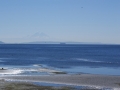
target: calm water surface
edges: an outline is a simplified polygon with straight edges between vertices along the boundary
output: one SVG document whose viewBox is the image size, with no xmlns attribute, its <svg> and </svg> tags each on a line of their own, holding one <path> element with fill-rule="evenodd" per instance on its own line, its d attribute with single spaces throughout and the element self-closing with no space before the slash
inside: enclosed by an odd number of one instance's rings
<svg viewBox="0 0 120 90">
<path fill-rule="evenodd" d="M 53 72 L 49 70 L 64 71 L 71 74 L 82 73 L 102 74 L 115 75 L 120 75 L 120 45 L 76 45 L 64 44 L 66 45 L 58 44 L 15 44 L 1 44 L 0 47 L 0 67 L 3 68 L 7 69 L 7 71 L 4 71 L 0 72 L 0 74 L 24 74 L 38 75 L 41 74 L 47 74 L 51 72 Z"/>
</svg>

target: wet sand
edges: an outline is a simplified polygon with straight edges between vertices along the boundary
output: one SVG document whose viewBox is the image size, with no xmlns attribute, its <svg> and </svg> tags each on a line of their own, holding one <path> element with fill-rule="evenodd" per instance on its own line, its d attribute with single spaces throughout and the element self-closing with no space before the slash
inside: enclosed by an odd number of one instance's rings
<svg viewBox="0 0 120 90">
<path fill-rule="evenodd" d="M 87 74 L 73 75 L 66 75 L 68 74 L 62 75 L 58 75 L 52 74 L 54 75 L 35 76 L 2 76 L 0 77 L 2 81 L 3 80 L 14 80 L 26 82 L 43 82 L 54 83 L 61 84 L 72 85 L 85 86 L 100 87 L 117 88 L 114 90 L 120 90 L 120 76 L 116 76 L 100 75 Z"/>
</svg>

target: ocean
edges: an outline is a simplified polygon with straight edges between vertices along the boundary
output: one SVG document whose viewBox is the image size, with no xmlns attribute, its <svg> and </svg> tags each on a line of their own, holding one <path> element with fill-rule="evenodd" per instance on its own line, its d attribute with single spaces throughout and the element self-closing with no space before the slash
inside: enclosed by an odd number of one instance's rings
<svg viewBox="0 0 120 90">
<path fill-rule="evenodd" d="M 92 45 L 84 44 L 0 44 L 0 75 L 48 75 L 57 73 L 72 74 L 78 74 L 85 73 L 94 74 L 113 75 L 120 75 L 120 45 L 96 45 L 90 44 Z"/>
</svg>

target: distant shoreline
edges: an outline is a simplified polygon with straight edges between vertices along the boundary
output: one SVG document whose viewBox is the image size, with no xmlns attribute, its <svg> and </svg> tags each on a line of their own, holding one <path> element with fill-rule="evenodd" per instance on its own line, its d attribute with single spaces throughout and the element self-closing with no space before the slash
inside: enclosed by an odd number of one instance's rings
<svg viewBox="0 0 120 90">
<path fill-rule="evenodd" d="M 2 43 L 4 44 L 0 44 L 1 45 L 112 45 L 110 46 L 115 45 L 120 45 L 120 44 L 84 44 L 80 43 L 82 44 L 70 43 L 63 43 L 65 44 L 57 43 Z"/>
<path fill-rule="evenodd" d="M 94 42 L 76 42 L 72 41 L 74 42 L 70 41 L 72 42 L 67 41 L 69 42 L 66 42 L 62 41 L 64 42 L 60 41 L 62 42 L 57 41 L 53 42 L 55 41 L 40 41 L 26 42 L 19 42 L 9 43 L 0 41 L 0 44 L 63 44 L 61 45 L 68 44 L 68 45 L 71 44 L 84 45 L 120 45 L 119 43 L 108 43 Z"/>
</svg>

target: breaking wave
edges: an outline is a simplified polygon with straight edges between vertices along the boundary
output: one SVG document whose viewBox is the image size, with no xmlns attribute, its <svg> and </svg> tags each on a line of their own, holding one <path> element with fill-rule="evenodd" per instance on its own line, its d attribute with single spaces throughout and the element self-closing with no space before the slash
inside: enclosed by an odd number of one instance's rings
<svg viewBox="0 0 120 90">
<path fill-rule="evenodd" d="M 60 71 L 48 68 L 40 67 L 32 67 L 20 68 L 22 67 L 18 68 L 4 68 L 6 67 L 0 69 L 0 75 L 37 75 L 35 74 L 40 75 L 44 73 L 49 74 L 53 74 L 55 72 L 62 72 Z M 37 66 L 37 65 L 33 65 L 36 66 Z M 38 66 L 39 66 L 40 65 L 38 65 Z"/>
</svg>

